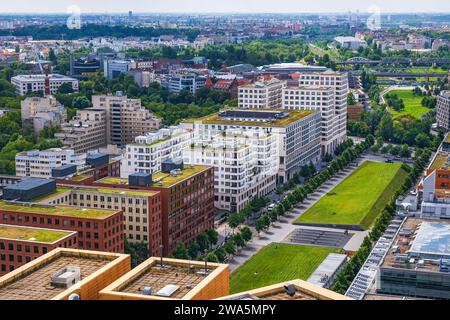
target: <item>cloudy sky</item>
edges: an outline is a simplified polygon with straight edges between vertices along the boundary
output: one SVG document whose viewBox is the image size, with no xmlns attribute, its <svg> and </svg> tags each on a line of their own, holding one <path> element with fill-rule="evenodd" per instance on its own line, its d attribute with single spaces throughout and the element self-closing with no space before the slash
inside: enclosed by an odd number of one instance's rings
<svg viewBox="0 0 450 320">
<path fill-rule="evenodd" d="M 82 13 L 112 13 L 133 11 L 134 12 L 157 13 L 168 13 L 175 12 L 179 13 L 210 12 L 241 12 L 246 13 L 250 12 L 257 13 L 265 12 L 270 13 L 329 12 L 343 12 L 354 11 L 367 12 L 370 6 L 378 6 L 382 12 L 450 12 L 450 1 L 446 0 L 323 0 L 198 0 L 132 0 L 128 1 L 120 0 L 23 0 L 7 1 L 3 0 L 0 7 L 0 13 L 40 13 L 53 12 L 64 13 L 72 4 L 80 7 Z"/>
</svg>

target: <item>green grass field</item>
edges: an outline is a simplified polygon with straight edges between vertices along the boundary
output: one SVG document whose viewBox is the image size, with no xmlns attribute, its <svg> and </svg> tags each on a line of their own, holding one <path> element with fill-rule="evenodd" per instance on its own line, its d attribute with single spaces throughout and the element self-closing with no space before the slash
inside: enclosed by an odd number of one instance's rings
<svg viewBox="0 0 450 320">
<path fill-rule="evenodd" d="M 393 90 L 387 94 L 396 94 L 399 98 L 403 100 L 405 107 L 400 113 L 396 111 L 391 109 L 390 111 L 394 117 L 394 118 L 406 115 L 410 115 L 416 119 L 420 119 L 423 115 L 429 111 L 429 109 L 421 105 L 421 100 L 422 102 L 423 97 L 419 96 L 414 96 L 412 90 Z"/>
<path fill-rule="evenodd" d="M 263 248 L 250 259 L 231 274 L 230 281 L 230 289 L 231 293 L 236 293 L 282 282 L 297 279 L 307 280 L 307 279 L 327 256 L 330 253 L 338 253 L 339 249 L 320 247 L 304 246 L 284 244 L 275 244 L 273 243 Z"/>
<path fill-rule="evenodd" d="M 294 222 L 330 224 L 339 224 L 358 225 L 366 229 L 370 227 L 388 202 L 389 202 L 394 194 L 401 186 L 406 179 L 407 173 L 401 168 L 401 164 L 391 164 L 366 161 L 358 169 L 317 202 L 298 219 Z"/>
</svg>

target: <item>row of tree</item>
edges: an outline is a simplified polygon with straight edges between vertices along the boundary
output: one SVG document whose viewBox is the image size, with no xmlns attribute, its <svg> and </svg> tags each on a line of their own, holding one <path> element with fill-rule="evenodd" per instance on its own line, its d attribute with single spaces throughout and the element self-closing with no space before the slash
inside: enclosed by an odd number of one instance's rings
<svg viewBox="0 0 450 320">
<path fill-rule="evenodd" d="M 229 214 L 227 221 L 228 225 L 233 229 L 244 223 L 248 219 L 265 207 L 270 203 L 270 199 L 267 197 L 259 197 L 251 200 L 241 211 Z"/>
<path fill-rule="evenodd" d="M 413 187 L 428 162 L 431 155 L 430 149 L 424 149 L 417 153 L 415 161 L 412 168 L 403 163 L 402 167 L 408 174 L 402 187 L 397 191 L 381 213 L 377 219 L 369 235 L 365 237 L 360 248 L 338 275 L 332 287 L 333 291 L 343 294 L 345 293 L 368 257 L 372 249 L 373 243 L 379 239 L 386 229 L 396 212 L 396 200 L 402 195 L 408 192 L 411 187 Z"/>
<path fill-rule="evenodd" d="M 279 217 L 283 216 L 295 205 L 304 201 L 310 193 L 314 192 L 314 191 L 338 172 L 346 167 L 349 163 L 353 161 L 363 152 L 375 143 L 373 136 L 369 135 L 365 140 L 365 141 L 357 145 L 353 146 L 353 143 L 345 142 L 346 148 L 345 150 L 341 148 L 341 154 L 335 159 L 330 162 L 326 169 L 322 171 L 313 177 L 304 185 L 298 187 L 288 195 L 271 211 L 265 214 L 256 221 L 256 231 L 259 232 L 267 230 L 273 222 L 277 221 Z"/>
</svg>

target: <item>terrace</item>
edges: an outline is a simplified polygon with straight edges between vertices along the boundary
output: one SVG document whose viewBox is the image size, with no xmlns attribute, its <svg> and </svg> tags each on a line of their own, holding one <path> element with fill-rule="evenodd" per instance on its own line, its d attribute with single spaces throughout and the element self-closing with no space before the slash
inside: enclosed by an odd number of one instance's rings
<svg viewBox="0 0 450 320">
<path fill-rule="evenodd" d="M 194 295 L 216 278 L 218 275 L 227 270 L 228 266 L 211 263 L 207 263 L 207 270 L 205 273 L 205 265 L 201 262 L 196 261 L 180 260 L 164 258 L 162 266 L 159 258 L 153 258 L 149 259 L 100 292 L 102 299 L 164 299 L 192 299 Z"/>
<path fill-rule="evenodd" d="M 315 113 L 315 111 L 309 110 L 279 110 L 273 109 L 269 110 L 263 109 L 255 111 L 254 109 L 250 112 L 245 110 L 241 110 L 241 114 L 239 117 L 233 116 L 234 120 L 224 116 L 219 113 L 217 113 L 197 119 L 188 119 L 187 122 L 192 123 L 215 124 L 222 124 L 239 125 L 254 126 L 277 127 L 283 127 L 288 126 L 295 122 Z M 271 116 L 279 113 L 284 113 L 288 116 L 279 118 Z M 271 117 L 263 116 L 265 114 L 271 115 L 269 116 Z M 225 112 L 230 112 L 234 110 L 228 110 Z M 261 116 L 257 116 L 258 113 L 261 113 Z M 248 116 L 244 116 L 247 111 Z M 237 120 L 237 118 L 242 118 L 242 120 Z M 253 119 L 255 120 L 248 120 Z"/>
<path fill-rule="evenodd" d="M 56 249 L 39 258 L 0 278 L 0 300 L 42 300 L 61 299 L 68 292 L 76 290 L 93 276 L 99 272 L 103 271 L 108 265 L 112 265 L 114 261 L 122 260 L 128 258 L 127 256 L 118 254 L 96 253 L 71 249 Z M 52 285 L 51 277 L 56 272 L 70 266 L 75 266 L 80 268 L 81 274 L 80 281 L 69 288 Z"/>
<path fill-rule="evenodd" d="M 22 227 L 10 225 L 0 225 L 0 238 L 21 241 L 26 241 L 48 243 L 53 243 L 70 235 L 76 232 L 71 232 L 55 230 L 38 228 Z"/>
</svg>

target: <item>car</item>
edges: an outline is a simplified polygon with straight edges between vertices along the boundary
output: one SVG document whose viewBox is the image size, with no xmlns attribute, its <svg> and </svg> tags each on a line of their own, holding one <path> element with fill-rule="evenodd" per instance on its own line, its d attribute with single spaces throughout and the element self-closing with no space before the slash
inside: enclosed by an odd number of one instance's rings
<svg viewBox="0 0 450 320">
<path fill-rule="evenodd" d="M 389 159 L 384 162 L 386 163 L 394 163 L 394 161 L 390 159 Z"/>
<path fill-rule="evenodd" d="M 270 212 L 275 208 L 276 204 L 274 203 L 273 203 L 268 206 L 267 211 Z"/>
</svg>

